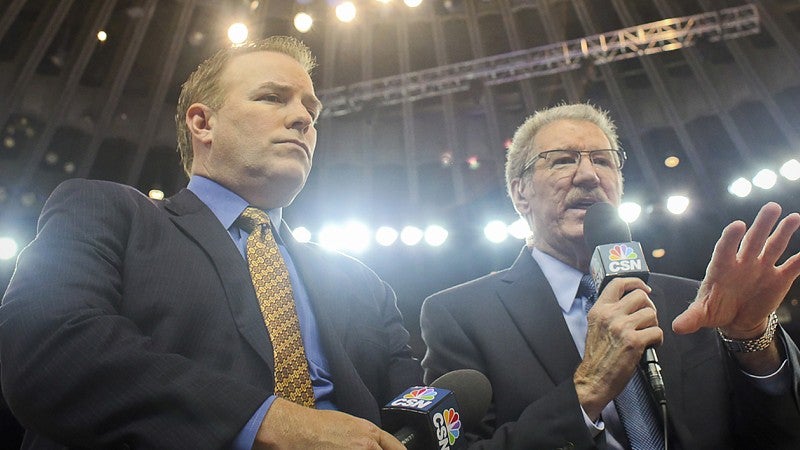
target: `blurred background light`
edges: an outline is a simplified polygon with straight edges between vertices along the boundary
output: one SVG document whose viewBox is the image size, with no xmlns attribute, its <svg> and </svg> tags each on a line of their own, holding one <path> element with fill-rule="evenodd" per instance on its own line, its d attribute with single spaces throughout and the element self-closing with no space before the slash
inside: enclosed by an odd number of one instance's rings
<svg viewBox="0 0 800 450">
<path fill-rule="evenodd" d="M 632 223 L 636 221 L 640 216 L 642 209 L 638 203 L 634 202 L 624 202 L 620 204 L 618 210 L 618 214 L 620 218 L 627 223 Z"/>
<path fill-rule="evenodd" d="M 752 191 L 752 185 L 749 180 L 742 177 L 740 177 L 730 184 L 728 188 L 729 192 L 734 195 L 741 198 L 747 197 Z"/>
<path fill-rule="evenodd" d="M 673 214 L 678 215 L 682 214 L 686 211 L 688 207 L 690 202 L 688 197 L 681 195 L 672 195 L 667 200 L 667 210 Z"/>
<path fill-rule="evenodd" d="M 499 243 L 505 241 L 509 235 L 507 227 L 505 223 L 499 220 L 495 220 L 488 222 L 484 229 L 484 234 L 487 239 L 491 242 L 495 243 Z"/>
<path fill-rule="evenodd" d="M 779 171 L 782 176 L 788 180 L 793 181 L 800 179 L 800 163 L 795 159 L 791 159 L 782 165 Z"/>
<path fill-rule="evenodd" d="M 313 24 L 313 18 L 308 14 L 304 12 L 301 12 L 296 14 L 294 18 L 293 23 L 295 27 L 299 32 L 304 33 L 308 32 L 312 28 Z"/>
<path fill-rule="evenodd" d="M 18 249 L 18 245 L 15 240 L 9 237 L 0 237 L 0 260 L 9 260 L 17 256 Z"/>
<path fill-rule="evenodd" d="M 399 234 L 397 230 L 391 227 L 387 226 L 382 226 L 377 229 L 375 234 L 375 238 L 378 244 L 384 246 L 390 246 L 396 242 L 398 238 Z"/>
<path fill-rule="evenodd" d="M 356 7 L 352 2 L 346 1 L 341 3 L 335 7 L 335 15 L 341 22 L 348 23 L 354 20 L 356 16 Z"/>
<path fill-rule="evenodd" d="M 427 244 L 431 246 L 436 247 L 441 246 L 447 239 L 448 235 L 448 231 L 442 227 L 438 225 L 432 225 L 427 227 L 424 233 L 424 238 Z"/>
<path fill-rule="evenodd" d="M 514 238 L 522 240 L 526 238 L 531 235 L 531 231 L 526 220 L 520 217 L 512 223 L 507 227 L 507 232 Z"/>
<path fill-rule="evenodd" d="M 422 239 L 424 234 L 420 228 L 413 226 L 405 226 L 401 231 L 400 235 L 400 239 L 405 245 L 410 246 L 414 246 L 418 244 Z"/>
<path fill-rule="evenodd" d="M 777 179 L 777 175 L 774 171 L 767 169 L 762 169 L 753 177 L 752 181 L 753 185 L 760 188 L 765 190 L 770 189 L 776 185 Z"/>
<path fill-rule="evenodd" d="M 227 31 L 227 35 L 229 39 L 232 43 L 236 45 L 241 44 L 246 41 L 248 34 L 248 29 L 246 25 L 242 23 L 238 22 L 233 24 L 229 27 Z"/>
<path fill-rule="evenodd" d="M 295 228 L 292 232 L 293 236 L 297 241 L 302 243 L 306 243 L 311 241 L 312 233 L 305 227 L 301 226 Z"/>
</svg>

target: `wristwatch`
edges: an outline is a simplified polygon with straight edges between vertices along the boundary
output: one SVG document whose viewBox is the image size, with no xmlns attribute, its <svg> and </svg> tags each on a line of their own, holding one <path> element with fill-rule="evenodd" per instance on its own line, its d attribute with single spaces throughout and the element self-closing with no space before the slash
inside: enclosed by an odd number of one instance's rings
<svg viewBox="0 0 800 450">
<path fill-rule="evenodd" d="M 744 353 L 760 351 L 769 347 L 773 340 L 778 323 L 777 314 L 774 312 L 769 315 L 768 325 L 765 331 L 761 336 L 751 339 L 740 340 L 726 337 L 721 330 L 717 328 L 718 334 L 729 351 L 736 353 Z"/>
</svg>

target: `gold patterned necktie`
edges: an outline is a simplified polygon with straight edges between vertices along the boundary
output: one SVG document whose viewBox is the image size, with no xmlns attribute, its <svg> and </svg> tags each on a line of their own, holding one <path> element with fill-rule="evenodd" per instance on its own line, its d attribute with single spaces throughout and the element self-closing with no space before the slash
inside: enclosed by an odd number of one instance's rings
<svg viewBox="0 0 800 450">
<path fill-rule="evenodd" d="M 243 229 L 250 232 L 247 242 L 247 258 L 253 284 L 264 320 L 273 346 L 275 370 L 275 395 L 308 407 L 314 407 L 315 403 L 308 365 L 300 332 L 288 271 L 271 231 L 269 216 L 263 211 L 249 206 L 239 218 L 238 222 Z"/>
</svg>

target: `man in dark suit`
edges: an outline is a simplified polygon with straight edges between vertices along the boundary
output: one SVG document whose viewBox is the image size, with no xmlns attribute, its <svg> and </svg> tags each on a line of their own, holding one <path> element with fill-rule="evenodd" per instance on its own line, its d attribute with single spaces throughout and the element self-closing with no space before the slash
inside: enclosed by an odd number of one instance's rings
<svg viewBox="0 0 800 450">
<path fill-rule="evenodd" d="M 223 50 L 199 66 L 183 86 L 176 120 L 183 163 L 190 177 L 188 188 L 163 201 L 150 200 L 132 188 L 103 181 L 70 180 L 57 187 L 43 209 L 36 239 L 23 251 L 0 310 L 0 355 L 3 393 L 14 414 L 26 429 L 24 448 L 150 448 L 156 449 L 247 448 L 404 448 L 394 437 L 379 429 L 379 407 L 407 387 L 421 382 L 421 367 L 412 357 L 393 291 L 368 268 L 352 258 L 295 241 L 281 217 L 281 208 L 290 204 L 306 182 L 316 142 L 315 122 L 321 108 L 309 74 L 314 62 L 306 46 L 292 38 L 274 37 L 250 44 Z M 268 322 L 270 290 L 253 281 L 248 263 L 266 256 L 249 245 L 252 237 L 272 236 L 287 280 L 279 289 L 292 295 L 276 326 Z M 301 375 L 287 377 L 275 367 L 287 365 L 272 352 L 288 350 L 276 336 L 292 327 L 302 346 Z M 276 386 L 295 382 L 307 390 L 310 408 Z M 258 229 L 247 225 L 245 210 L 271 219 Z"/>
<path fill-rule="evenodd" d="M 493 402 L 479 429 L 469 430 L 473 448 L 520 449 L 582 448 L 662 448 L 705 449 L 752 448 L 800 448 L 798 348 L 778 325 L 774 313 L 800 271 L 800 255 L 795 254 L 779 267 L 775 265 L 800 223 L 798 213 L 787 215 L 770 235 L 782 211 L 774 202 L 763 207 L 749 230 L 738 220 L 724 229 L 702 283 L 653 273 L 647 284 L 636 278 L 615 278 L 597 298 L 588 276 L 591 251 L 584 242 L 583 221 L 587 207 L 598 202 L 621 203 L 623 154 L 619 149 L 614 126 L 605 113 L 587 104 L 563 105 L 536 113 L 517 130 L 509 152 L 506 173 L 508 190 L 517 211 L 529 223 L 533 234 L 511 267 L 438 293 L 426 299 L 421 312 L 422 335 L 428 347 L 423 363 L 426 381 L 459 367 L 483 371 L 493 386 Z M 667 433 L 637 367 L 644 348 L 658 345 L 668 406 Z M 658 326 L 671 321 L 673 329 Z"/>
</svg>

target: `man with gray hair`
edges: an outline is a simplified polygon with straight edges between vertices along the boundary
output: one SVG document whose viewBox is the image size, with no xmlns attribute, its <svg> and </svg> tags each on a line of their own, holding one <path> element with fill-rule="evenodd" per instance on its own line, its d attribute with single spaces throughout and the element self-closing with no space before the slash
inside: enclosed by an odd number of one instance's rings
<svg viewBox="0 0 800 450">
<path fill-rule="evenodd" d="M 598 296 L 588 269 L 593 249 L 585 243 L 583 227 L 587 209 L 598 202 L 619 206 L 623 187 L 622 169 L 627 155 L 620 150 L 614 125 L 606 113 L 588 104 L 561 105 L 535 113 L 517 130 L 508 153 L 506 176 L 508 193 L 519 215 L 526 219 L 533 233 L 512 267 L 431 295 L 421 307 L 421 333 L 428 347 L 423 363 L 426 381 L 458 368 L 481 370 L 492 382 L 493 402 L 479 429 L 467 430 L 473 448 L 500 449 L 595 448 L 625 449 L 800 448 L 799 369 L 797 346 L 778 325 L 774 313 L 800 272 L 800 254 L 794 254 L 783 264 L 775 266 L 800 224 L 800 213 L 791 213 L 777 223 L 782 211 L 776 203 L 765 204 L 749 229 L 739 220 L 725 227 L 702 282 L 652 273 L 647 282 L 631 277 L 614 278 Z M 658 345 L 669 413 L 665 420 L 657 409 L 637 366 L 644 349 Z"/>
<path fill-rule="evenodd" d="M 36 239 L 22 252 L 0 308 L 0 353 L 3 393 L 13 413 L 26 430 L 23 448 L 250 449 L 403 449 L 401 442 L 379 428 L 380 406 L 422 379 L 419 363 L 413 359 L 392 289 L 367 267 L 350 257 L 296 241 L 282 218 L 282 208 L 290 204 L 303 187 L 310 172 L 317 137 L 315 125 L 322 106 L 315 95 L 310 73 L 314 63 L 308 48 L 294 38 L 277 36 L 253 43 L 224 49 L 200 65 L 183 86 L 177 114 L 178 145 L 189 180 L 187 188 L 163 201 L 150 200 L 133 188 L 103 181 L 69 180 L 57 187 L 43 208 Z"/>
</svg>

